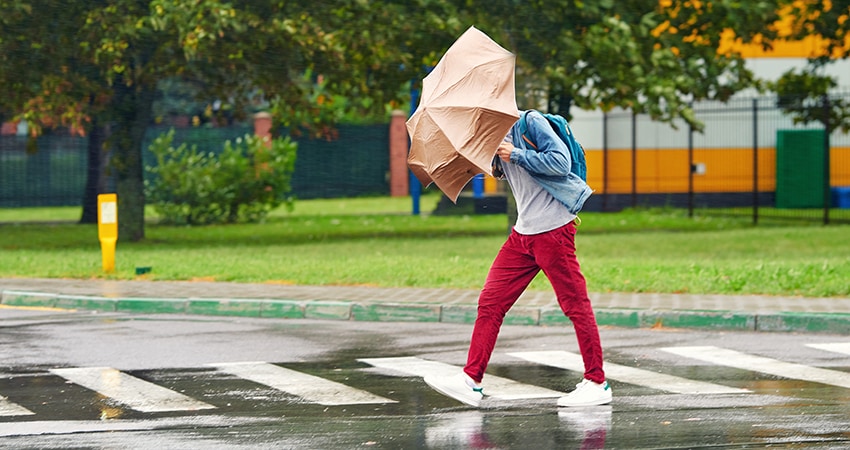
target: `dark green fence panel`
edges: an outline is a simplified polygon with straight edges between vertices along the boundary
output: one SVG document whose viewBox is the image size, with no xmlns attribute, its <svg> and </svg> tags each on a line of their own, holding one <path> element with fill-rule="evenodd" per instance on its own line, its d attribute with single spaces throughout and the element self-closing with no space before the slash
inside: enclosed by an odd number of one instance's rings
<svg viewBox="0 0 850 450">
<path fill-rule="evenodd" d="M 341 126 L 338 130 L 338 136 L 336 140 L 316 139 L 303 136 L 294 139 L 298 144 L 297 157 L 292 182 L 292 196 L 303 199 L 348 197 L 370 195 L 387 195 L 389 191 L 388 175 L 389 165 L 389 132 L 387 124 L 370 126 Z M 226 128 L 199 128 L 175 129 L 174 147 L 184 143 L 197 146 L 199 150 L 216 154 L 222 151 L 227 140 L 232 141 L 254 131 L 251 127 L 234 126 Z M 169 127 L 152 127 L 146 132 L 144 159 L 146 166 L 156 163 L 153 156 L 146 148 L 158 136 L 169 131 Z M 280 133 L 284 135 L 289 131 L 284 129 Z"/>
<path fill-rule="evenodd" d="M 28 151 L 28 138 L 24 136 L 0 136 L 0 207 L 59 206 L 81 204 L 85 184 L 87 139 L 73 136 L 45 135 L 37 139 L 34 151 Z"/>
<path fill-rule="evenodd" d="M 304 137 L 298 138 L 298 154 L 292 182 L 293 196 L 304 199 L 346 197 L 389 194 L 388 172 L 389 168 L 388 125 L 344 126 L 339 128 L 338 139 L 331 141 Z M 27 152 L 27 136 L 0 136 L 0 207 L 63 206 L 78 206 L 82 204 L 87 171 L 87 138 L 55 134 L 38 137 L 36 143 L 37 151 Z M 219 154 L 227 140 L 234 140 L 253 132 L 253 126 L 237 126 L 217 128 L 176 128 L 173 145 L 184 143 L 196 146 L 201 151 Z M 155 164 L 155 160 L 148 147 L 156 137 L 169 131 L 170 127 L 155 126 L 148 129 L 143 142 L 143 161 L 145 165 Z"/>
<path fill-rule="evenodd" d="M 297 156 L 292 182 L 293 194 L 300 199 L 348 197 L 389 194 L 389 128 L 385 124 L 374 126 L 340 126 L 338 139 L 332 141 L 317 139 L 299 138 Z"/>
</svg>

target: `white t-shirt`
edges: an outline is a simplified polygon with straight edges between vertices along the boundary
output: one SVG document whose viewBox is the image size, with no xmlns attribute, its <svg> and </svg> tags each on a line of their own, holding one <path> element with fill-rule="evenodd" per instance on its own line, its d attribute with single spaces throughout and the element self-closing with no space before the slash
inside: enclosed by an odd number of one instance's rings
<svg viewBox="0 0 850 450">
<path fill-rule="evenodd" d="M 560 227 L 574 220 L 576 216 L 568 211 L 567 207 L 565 206 L 537 183 L 526 170 L 512 163 L 506 163 L 502 160 L 502 168 L 509 183 L 517 205 L 518 218 L 514 230 L 518 233 L 526 235 L 540 234 Z"/>
</svg>

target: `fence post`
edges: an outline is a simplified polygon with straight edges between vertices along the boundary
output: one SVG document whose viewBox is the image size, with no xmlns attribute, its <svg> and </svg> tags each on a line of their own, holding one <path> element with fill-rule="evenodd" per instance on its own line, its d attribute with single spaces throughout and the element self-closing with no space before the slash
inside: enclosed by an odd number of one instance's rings
<svg viewBox="0 0 850 450">
<path fill-rule="evenodd" d="M 758 176 L 759 174 L 758 167 L 759 163 L 758 154 L 758 98 L 753 98 L 752 106 L 753 118 L 753 198 L 753 224 L 758 225 L 759 201 Z"/>
<path fill-rule="evenodd" d="M 696 171 L 694 164 L 693 153 L 694 153 L 693 140 L 693 135 L 694 131 L 693 127 L 689 122 L 688 127 L 688 164 L 689 168 L 688 179 L 688 217 L 692 219 L 694 212 L 694 175 Z M 693 107 L 691 103 L 691 108 Z"/>
<path fill-rule="evenodd" d="M 602 138 L 603 178 L 603 188 L 602 211 L 608 211 L 608 197 L 609 195 L 608 178 L 608 113 L 603 111 L 603 134 Z"/>
<path fill-rule="evenodd" d="M 259 112 L 253 115 L 254 135 L 262 140 L 264 149 L 272 149 L 272 135 L 271 131 L 273 122 L 271 114 L 267 112 Z M 263 172 L 267 172 L 270 170 L 268 163 L 261 163 L 259 164 L 255 164 L 255 175 L 258 179 Z"/>
<path fill-rule="evenodd" d="M 407 161 L 409 140 L 406 127 L 406 115 L 404 111 L 397 110 L 392 111 L 389 133 L 390 185 L 390 195 L 394 197 L 408 196 L 409 182 Z"/>
<path fill-rule="evenodd" d="M 637 135 L 637 114 L 633 109 L 632 114 L 632 133 L 631 140 L 632 138 L 631 161 L 631 204 L 632 208 L 637 208 L 637 141 L 636 143 Z"/>
<path fill-rule="evenodd" d="M 830 136 L 831 132 L 830 113 L 831 113 L 830 100 L 828 94 L 824 94 L 822 98 L 824 118 L 824 127 L 825 125 L 823 148 L 824 154 L 824 204 L 823 219 L 824 225 L 828 225 L 831 200 L 831 173 L 830 166 L 831 162 L 830 153 Z"/>
<path fill-rule="evenodd" d="M 267 148 L 271 148 L 271 139 L 272 117 L 270 113 L 266 112 L 259 112 L 253 115 L 254 136 L 262 138 L 269 138 L 263 142 Z"/>
</svg>

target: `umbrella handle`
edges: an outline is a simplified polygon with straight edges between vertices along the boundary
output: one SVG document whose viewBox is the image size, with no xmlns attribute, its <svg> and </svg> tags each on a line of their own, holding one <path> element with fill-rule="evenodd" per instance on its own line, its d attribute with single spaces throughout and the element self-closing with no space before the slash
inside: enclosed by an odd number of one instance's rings
<svg viewBox="0 0 850 450">
<path fill-rule="evenodd" d="M 495 178 L 500 179 L 504 179 L 505 175 L 504 171 L 503 171 L 501 158 L 497 155 L 495 155 L 491 163 L 491 175 Z"/>
</svg>

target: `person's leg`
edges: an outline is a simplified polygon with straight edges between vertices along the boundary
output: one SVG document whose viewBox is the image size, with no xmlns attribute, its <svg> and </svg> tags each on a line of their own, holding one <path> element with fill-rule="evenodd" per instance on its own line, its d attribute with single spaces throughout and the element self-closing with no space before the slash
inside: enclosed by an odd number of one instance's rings
<svg viewBox="0 0 850 450">
<path fill-rule="evenodd" d="M 481 382 L 496 342 L 505 315 L 540 270 L 533 258 L 526 252 L 524 240 L 528 238 L 513 231 L 498 253 L 489 271 L 483 288 L 479 296 L 477 317 L 474 326 L 469 349 L 467 363 L 463 371 L 477 383 Z"/>
<path fill-rule="evenodd" d="M 591 303 L 588 297 L 585 279 L 581 272 L 579 263 L 575 254 L 575 244 L 574 240 L 576 231 L 574 224 L 570 224 L 539 236 L 539 239 L 535 241 L 534 250 L 537 261 L 553 286 L 561 309 L 573 324 L 585 368 L 584 378 L 600 384 L 605 381 L 602 348 L 598 329 Z"/>
</svg>

